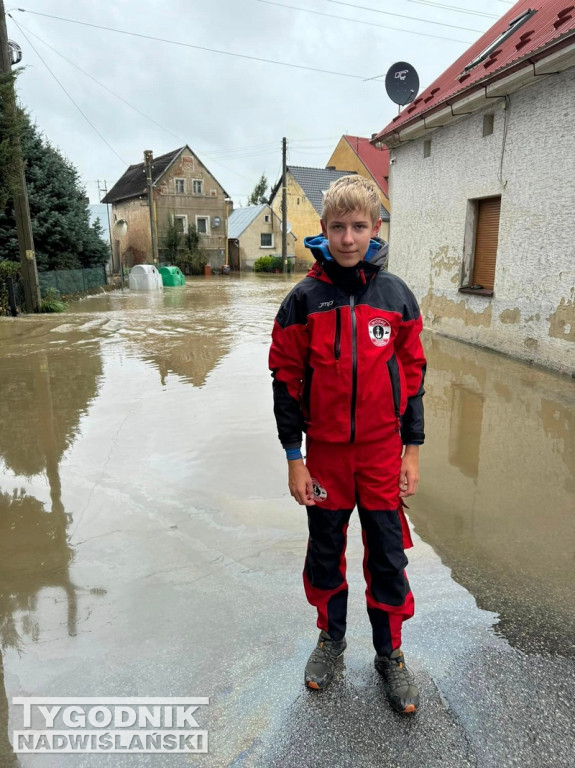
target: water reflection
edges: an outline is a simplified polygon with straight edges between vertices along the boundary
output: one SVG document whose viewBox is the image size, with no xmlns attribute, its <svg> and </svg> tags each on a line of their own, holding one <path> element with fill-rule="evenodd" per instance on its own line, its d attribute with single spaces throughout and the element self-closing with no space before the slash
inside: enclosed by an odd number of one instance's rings
<svg viewBox="0 0 575 768">
<path fill-rule="evenodd" d="M 80 419 L 97 393 L 102 371 L 101 358 L 91 350 L 73 346 L 67 349 L 40 349 L 47 344 L 45 339 L 30 354 L 6 356 L 0 369 L 0 456 L 9 473 L 0 474 L 0 650 L 2 654 L 10 647 L 22 652 L 25 642 L 38 642 L 41 632 L 36 614 L 38 593 L 47 587 L 61 590 L 65 596 L 67 630 L 70 635 L 76 635 L 77 615 L 77 590 L 70 578 L 70 567 L 74 553 L 68 541 L 67 530 L 72 517 L 64 509 L 59 466 L 63 456 L 78 436 Z M 8 736 L 8 707 L 4 684 L 3 660 L 0 660 L 0 756 L 2 765 L 17 765 Z M 50 504 L 45 504 L 14 484 L 45 472 L 50 487 Z"/>
<path fill-rule="evenodd" d="M 429 359 L 426 401 L 426 445 L 422 452 L 422 488 L 411 504 L 411 516 L 418 533 L 432 545 L 453 570 L 453 576 L 476 596 L 480 607 L 500 613 L 499 628 L 514 645 L 524 650 L 543 649 L 573 653 L 575 632 L 575 594 L 570 583 L 575 552 L 575 508 L 573 494 L 575 475 L 575 391 L 571 381 L 447 339 L 428 336 L 426 346 Z"/>
</svg>

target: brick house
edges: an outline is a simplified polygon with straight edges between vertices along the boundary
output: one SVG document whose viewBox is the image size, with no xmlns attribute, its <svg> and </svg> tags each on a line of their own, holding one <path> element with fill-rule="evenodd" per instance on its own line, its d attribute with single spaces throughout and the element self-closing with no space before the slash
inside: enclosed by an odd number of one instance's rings
<svg viewBox="0 0 575 768">
<path fill-rule="evenodd" d="M 404 278 L 419 299 L 426 326 L 438 332 L 569 373 L 575 372 L 575 268 L 573 244 L 575 240 L 575 154 L 571 143 L 575 116 L 575 10 L 563 0 L 520 0 L 455 62 L 372 140 L 390 147 L 390 191 L 394 217 L 390 235 L 390 270 Z"/>
<path fill-rule="evenodd" d="M 226 201 L 230 198 L 225 190 L 187 145 L 155 158 L 152 163 L 152 175 L 156 213 L 159 257 L 162 262 L 165 249 L 166 231 L 170 222 L 174 222 L 184 236 L 191 225 L 195 226 L 201 238 L 200 246 L 208 257 L 208 263 L 213 267 L 221 266 L 225 262 L 226 244 L 225 224 L 227 220 Z M 112 221 L 125 220 L 128 226 L 126 235 L 121 241 L 115 240 L 114 245 L 115 252 L 121 248 L 122 258 L 127 267 L 152 261 L 150 214 L 148 203 L 145 166 L 144 162 L 129 167 L 122 177 L 116 182 L 101 202 L 112 204 Z"/>
</svg>

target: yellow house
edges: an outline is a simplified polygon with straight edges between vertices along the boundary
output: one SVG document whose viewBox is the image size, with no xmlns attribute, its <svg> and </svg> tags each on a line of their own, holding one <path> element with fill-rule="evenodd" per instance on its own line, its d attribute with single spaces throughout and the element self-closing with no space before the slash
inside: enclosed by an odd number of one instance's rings
<svg viewBox="0 0 575 768">
<path fill-rule="evenodd" d="M 379 189 L 381 203 L 387 214 L 390 212 L 389 190 L 388 186 L 389 170 L 389 149 L 385 146 L 377 148 L 371 144 L 369 139 L 350 135 L 343 135 L 339 141 L 326 166 L 343 171 L 347 169 L 375 182 Z M 384 215 L 380 235 L 385 240 L 389 240 L 389 215 Z"/>
<path fill-rule="evenodd" d="M 303 239 L 308 236 L 316 235 L 321 233 L 320 217 L 322 208 L 323 196 L 332 182 L 343 176 L 353 174 L 351 170 L 337 170 L 333 168 L 320 169 L 296 166 L 288 166 L 286 176 L 287 206 L 287 214 L 288 226 L 297 239 L 294 246 L 296 262 L 296 269 L 305 269 L 312 265 L 314 259 L 309 250 L 304 246 Z M 277 215 L 281 217 L 282 196 L 281 177 L 271 192 L 270 206 Z M 382 206 L 381 212 L 382 220 L 389 222 L 389 215 L 386 209 Z"/>
</svg>

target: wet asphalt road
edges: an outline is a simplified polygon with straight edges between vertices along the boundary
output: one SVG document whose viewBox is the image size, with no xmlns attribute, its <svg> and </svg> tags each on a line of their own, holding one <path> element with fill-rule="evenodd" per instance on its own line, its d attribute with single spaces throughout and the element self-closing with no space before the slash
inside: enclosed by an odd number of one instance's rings
<svg viewBox="0 0 575 768">
<path fill-rule="evenodd" d="M 5 698 L 0 685 L 0 766 L 324 766 L 542 766 L 573 766 L 575 718 L 572 702 L 575 681 L 573 559 L 575 548 L 575 395 L 572 381 L 440 337 L 426 336 L 429 365 L 426 400 L 428 442 L 422 453 L 422 484 L 409 509 L 415 542 L 408 571 L 416 601 L 416 616 L 404 628 L 404 650 L 421 686 L 423 706 L 416 718 L 404 718 L 390 711 L 374 668 L 369 626 L 364 607 L 359 522 L 352 517 L 348 555 L 350 593 L 348 648 L 334 685 L 320 695 L 303 689 L 303 667 L 317 636 L 314 616 L 303 595 L 301 572 L 306 543 L 305 512 L 290 499 L 285 483 L 285 461 L 275 434 L 266 361 L 271 320 L 290 283 L 283 276 L 197 279 L 157 297 L 114 294 L 85 300 L 61 316 L 0 321 L 0 622 Z M 153 696 L 210 697 L 197 719 L 209 732 L 208 755 L 20 755 L 17 762 L 8 745 L 22 718 L 13 696 Z"/>
</svg>

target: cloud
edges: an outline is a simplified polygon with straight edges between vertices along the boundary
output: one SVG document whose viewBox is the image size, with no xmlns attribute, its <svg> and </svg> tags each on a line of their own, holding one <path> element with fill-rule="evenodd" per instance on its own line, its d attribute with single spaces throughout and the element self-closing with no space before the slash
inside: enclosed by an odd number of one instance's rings
<svg viewBox="0 0 575 768">
<path fill-rule="evenodd" d="M 318 0 L 287 0 L 284 4 L 348 18 L 341 20 L 251 0 L 171 0 L 119 0 L 99 5 L 87 0 L 23 0 L 27 13 L 12 12 L 15 21 L 37 36 L 26 33 L 46 64 L 42 63 L 13 22 L 8 18 L 9 37 L 22 45 L 26 68 L 18 82 L 19 97 L 51 141 L 76 165 L 94 203 L 97 199 L 96 179 L 106 179 L 110 187 L 130 164 L 140 162 L 146 148 L 158 155 L 188 143 L 201 157 L 237 203 L 244 202 L 263 171 L 275 183 L 281 170 L 281 138 L 287 136 L 290 163 L 323 167 L 342 133 L 368 135 L 381 129 L 397 111 L 386 95 L 383 83 L 315 72 L 175 45 L 35 15 L 31 11 L 225 51 L 364 77 L 383 75 L 394 61 L 407 60 L 417 68 L 423 88 L 467 48 L 467 44 L 436 40 L 381 27 L 392 26 L 473 41 L 478 34 L 399 19 Z M 403 0 L 392 5 L 399 13 L 486 30 L 494 19 L 468 16 Z M 107 147 L 57 84 L 45 65 L 50 68 L 85 115 L 122 159 Z M 502 15 L 510 6 L 500 0 L 486 0 L 481 9 Z M 100 86 L 39 41 L 39 37 L 105 86 Z M 159 127 L 112 95 L 112 90 L 164 127 Z M 359 5 L 378 7 L 373 1 L 351 0 Z"/>
</svg>

